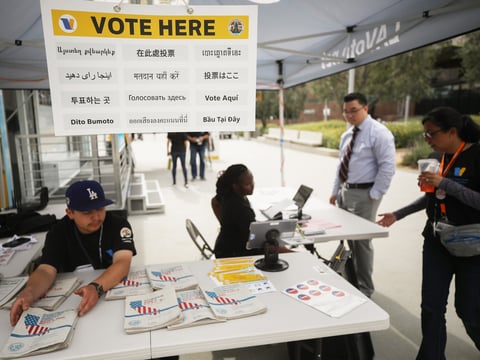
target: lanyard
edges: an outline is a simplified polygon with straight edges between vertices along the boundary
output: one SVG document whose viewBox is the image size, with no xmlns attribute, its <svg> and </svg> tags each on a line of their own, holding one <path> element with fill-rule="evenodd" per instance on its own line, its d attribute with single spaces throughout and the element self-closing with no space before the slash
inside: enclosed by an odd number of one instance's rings
<svg viewBox="0 0 480 360">
<path fill-rule="evenodd" d="M 441 176 L 445 176 L 452 167 L 456 159 L 463 150 L 465 146 L 465 142 L 463 140 L 462 142 L 456 150 L 453 156 L 449 162 L 448 163 L 445 169 L 444 170 L 445 160 L 445 153 L 443 153 L 441 161 L 439 168 L 439 173 Z M 440 201 L 439 206 L 440 206 L 440 210 L 442 217 L 446 219 L 446 206 L 444 202 L 445 201 Z"/>
<path fill-rule="evenodd" d="M 74 227 L 75 236 L 84 254 L 93 267 L 95 268 L 94 262 L 89 255 L 82 243 L 81 237 L 77 228 L 75 224 Z M 101 249 L 102 242 L 103 228 L 103 224 L 102 224 L 100 229 L 100 233 L 98 243 L 99 256 L 100 262 L 100 266 L 104 266 L 103 265 L 102 247 Z"/>
</svg>

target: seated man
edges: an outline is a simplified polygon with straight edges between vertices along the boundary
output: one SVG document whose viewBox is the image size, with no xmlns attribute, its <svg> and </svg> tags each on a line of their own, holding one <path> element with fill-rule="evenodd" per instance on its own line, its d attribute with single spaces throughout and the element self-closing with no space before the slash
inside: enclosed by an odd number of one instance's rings
<svg viewBox="0 0 480 360">
<path fill-rule="evenodd" d="M 92 180 L 87 180 L 74 183 L 66 190 L 66 216 L 53 226 L 46 236 L 46 240 L 38 266 L 30 276 L 26 286 L 17 297 L 11 308 L 10 319 L 12 327 L 17 323 L 23 311 L 27 310 L 38 299 L 45 295 L 54 282 L 58 273 L 63 272 L 71 272 L 80 267 L 91 266 L 96 269 L 106 269 L 103 273 L 92 282 L 76 290 L 74 293 L 82 297 L 78 310 L 80 316 L 85 314 L 96 305 L 103 293 L 118 284 L 129 272 L 132 257 L 136 254 L 131 226 L 128 221 L 116 215 L 106 212 L 105 207 L 114 202 L 105 198 L 103 187 L 97 182 Z"/>
</svg>

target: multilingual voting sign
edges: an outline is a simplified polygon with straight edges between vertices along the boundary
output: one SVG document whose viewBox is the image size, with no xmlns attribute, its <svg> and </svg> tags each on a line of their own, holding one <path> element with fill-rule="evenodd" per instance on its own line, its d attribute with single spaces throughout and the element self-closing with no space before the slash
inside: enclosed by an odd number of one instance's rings
<svg viewBox="0 0 480 360">
<path fill-rule="evenodd" d="M 138 5 L 70 0 L 41 0 L 42 17 L 53 111 L 55 135 L 165 132 L 170 131 L 249 131 L 255 129 L 255 102 L 257 34 L 257 6 L 214 6 Z"/>
</svg>

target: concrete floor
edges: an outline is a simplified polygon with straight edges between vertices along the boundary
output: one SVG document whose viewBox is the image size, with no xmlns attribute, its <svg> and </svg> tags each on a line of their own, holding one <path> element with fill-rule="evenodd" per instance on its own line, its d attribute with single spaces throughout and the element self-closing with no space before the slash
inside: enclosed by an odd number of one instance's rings
<svg viewBox="0 0 480 360">
<path fill-rule="evenodd" d="M 132 143 L 136 160 L 135 171 L 144 173 L 147 179 L 155 179 L 159 181 L 166 204 L 166 212 L 161 214 L 135 215 L 128 217 L 133 227 L 138 254 L 134 259 L 134 264 L 149 264 L 165 262 L 198 260 L 200 255 L 185 230 L 185 218 L 192 219 L 213 246 L 219 225 L 210 208 L 210 199 L 214 195 L 217 172 L 234 163 L 243 163 L 251 169 L 254 175 L 257 188 L 281 186 L 281 153 L 278 144 L 259 139 L 246 140 L 240 139 L 215 140 L 217 159 L 208 164 L 206 172 L 206 181 L 192 182 L 187 190 L 181 185 L 172 186 L 171 174 L 167 169 L 166 134 L 145 134 L 142 141 L 137 140 Z M 388 330 L 371 333 L 377 359 L 386 360 L 414 359 L 420 342 L 420 305 L 422 229 L 425 219 L 424 213 L 419 212 L 391 226 L 389 238 L 374 239 L 375 254 L 375 279 L 376 291 L 371 298 L 391 315 L 391 325 Z M 314 188 L 313 196 L 328 201 L 337 162 L 337 157 L 326 155 L 318 149 L 297 147 L 284 149 L 284 181 L 286 186 L 296 188 L 302 183 Z M 448 339 L 446 359 L 479 360 L 480 355 L 467 335 L 453 308 L 453 294 L 451 297 L 447 317 Z M 398 168 L 390 189 L 380 205 L 379 213 L 394 210 L 419 196 L 415 170 Z M 225 352 L 182 355 L 180 360 L 243 359 L 280 360 L 287 359 L 284 344 L 248 349 L 239 349 Z M 337 245 L 333 242 L 317 245 L 318 251 L 328 259 Z M 182 184 L 180 170 L 177 170 L 178 183 Z"/>
</svg>

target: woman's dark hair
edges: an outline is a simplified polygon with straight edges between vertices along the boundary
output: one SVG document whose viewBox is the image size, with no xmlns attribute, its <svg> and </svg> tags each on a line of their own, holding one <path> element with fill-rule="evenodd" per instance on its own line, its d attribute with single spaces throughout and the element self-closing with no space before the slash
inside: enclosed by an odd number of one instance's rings
<svg viewBox="0 0 480 360">
<path fill-rule="evenodd" d="M 228 167 L 218 178 L 216 184 L 216 192 L 217 198 L 221 199 L 223 197 L 230 195 L 233 191 L 233 184 L 238 184 L 240 181 L 240 177 L 244 174 L 248 172 L 249 170 L 245 165 L 241 164 L 235 164 Z"/>
<path fill-rule="evenodd" d="M 465 142 L 476 143 L 480 140 L 480 126 L 476 123 L 473 120 L 470 116 L 462 114 L 453 108 L 449 107 L 437 107 L 429 112 L 422 120 L 422 125 L 426 122 L 430 122 L 434 124 L 444 131 L 448 131 L 452 128 L 456 128 L 459 138 Z"/>
</svg>

